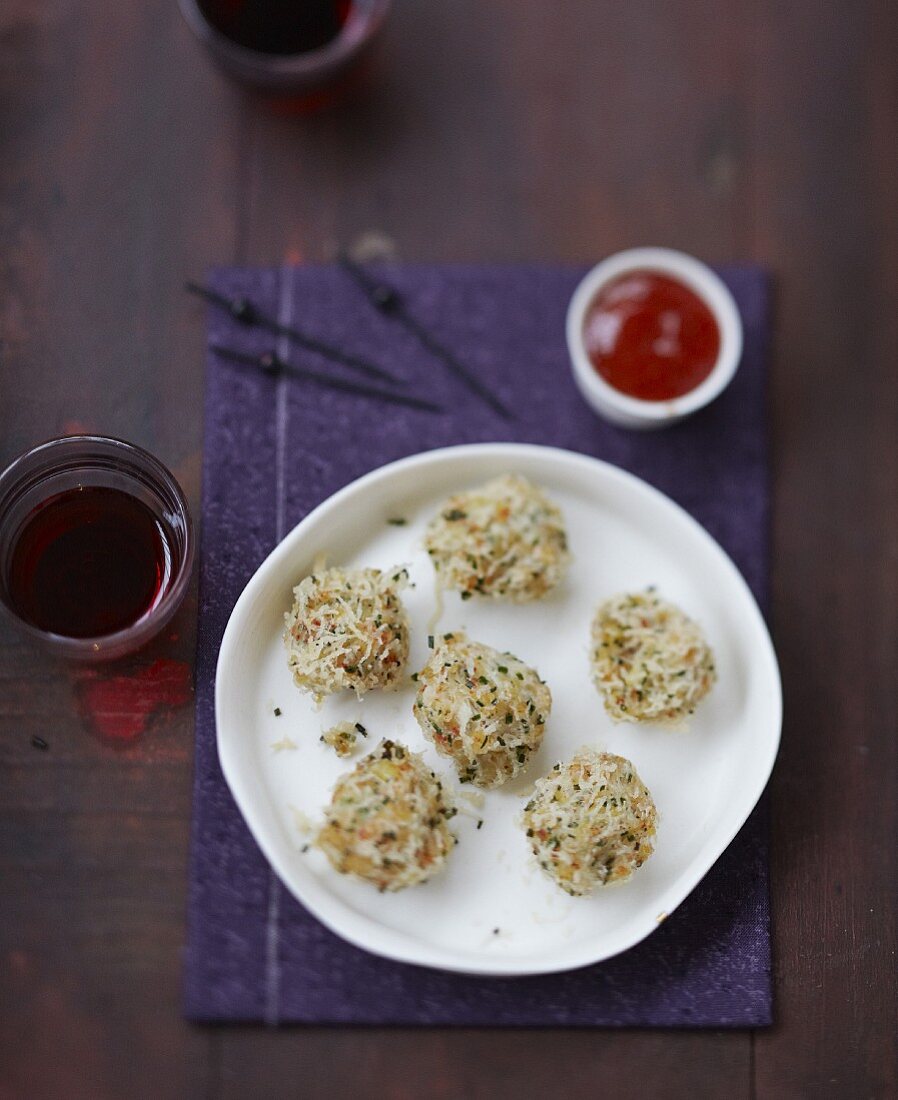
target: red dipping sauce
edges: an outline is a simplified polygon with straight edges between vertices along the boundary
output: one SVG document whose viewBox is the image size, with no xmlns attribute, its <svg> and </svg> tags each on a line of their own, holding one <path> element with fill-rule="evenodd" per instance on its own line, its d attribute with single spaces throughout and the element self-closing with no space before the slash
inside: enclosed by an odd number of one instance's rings
<svg viewBox="0 0 898 1100">
<path fill-rule="evenodd" d="M 705 301 L 683 283 L 667 275 L 650 271 L 634 271 L 618 277 L 600 289 L 586 312 L 583 333 L 587 354 L 597 373 L 616 390 L 629 396 L 648 401 L 666 401 L 683 396 L 698 387 L 713 370 L 720 352 L 721 336 L 717 321 Z"/>
</svg>

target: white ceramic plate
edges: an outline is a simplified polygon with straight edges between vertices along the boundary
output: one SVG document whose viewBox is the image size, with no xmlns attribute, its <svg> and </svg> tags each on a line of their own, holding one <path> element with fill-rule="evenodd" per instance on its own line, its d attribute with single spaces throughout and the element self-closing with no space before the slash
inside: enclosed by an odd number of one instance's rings
<svg viewBox="0 0 898 1100">
<path fill-rule="evenodd" d="M 571 969 L 610 957 L 642 941 L 689 894 L 741 828 L 769 778 L 781 734 L 781 691 L 776 658 L 760 611 L 735 566 L 706 532 L 673 502 L 634 476 L 592 458 L 556 449 L 517 444 L 485 444 L 430 451 L 378 469 L 332 496 L 295 528 L 263 563 L 237 602 L 223 639 L 217 668 L 216 705 L 219 756 L 226 779 L 254 837 L 281 879 L 305 907 L 336 933 L 362 948 L 397 960 L 470 973 L 518 975 Z M 555 699 L 542 747 L 524 776 L 484 795 L 481 808 L 468 806 L 469 787 L 458 787 L 450 764 L 425 741 L 412 715 L 413 685 L 399 692 L 329 698 L 320 710 L 292 684 L 282 640 L 284 614 L 292 602 L 291 590 L 323 552 L 331 565 L 408 566 L 415 587 L 404 594 L 411 625 L 411 670 L 424 665 L 435 602 L 433 570 L 421 544 L 424 527 L 447 494 L 513 470 L 543 486 L 564 511 L 574 560 L 567 581 L 551 598 L 527 606 L 447 597 L 438 630 L 466 629 L 471 637 L 515 654 L 540 671 Z M 338 776 L 362 756 L 341 760 L 318 740 L 322 730 L 345 718 L 365 723 L 370 749 L 384 736 L 397 739 L 419 752 L 459 795 L 460 814 L 452 822 L 461 840 L 445 871 L 424 885 L 389 895 L 333 870 L 302 828 L 302 814 L 317 822 Z M 655 854 L 628 882 L 579 899 L 566 896 L 532 862 L 525 836 L 515 822 L 535 779 L 585 744 L 631 758 L 653 795 L 660 814 Z M 685 730 L 612 723 L 588 677 L 589 626 L 595 606 L 606 596 L 652 584 L 699 620 L 715 652 L 719 680 Z M 272 746 L 287 735 L 298 747 L 277 752 Z M 388 524 L 395 516 L 407 519 L 405 527 Z"/>
</svg>

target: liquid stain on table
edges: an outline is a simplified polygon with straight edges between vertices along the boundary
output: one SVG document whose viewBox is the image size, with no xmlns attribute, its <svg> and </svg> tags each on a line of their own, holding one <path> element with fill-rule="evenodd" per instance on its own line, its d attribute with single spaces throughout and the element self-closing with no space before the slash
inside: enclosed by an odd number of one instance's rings
<svg viewBox="0 0 898 1100">
<path fill-rule="evenodd" d="M 79 712 L 88 729 L 103 741 L 124 746 L 134 744 L 145 731 L 152 718 L 160 711 L 172 710 L 187 703 L 192 697 L 192 675 L 189 663 L 161 658 L 128 672 L 112 673 L 102 668 L 91 668 L 76 671 L 74 685 Z"/>
</svg>

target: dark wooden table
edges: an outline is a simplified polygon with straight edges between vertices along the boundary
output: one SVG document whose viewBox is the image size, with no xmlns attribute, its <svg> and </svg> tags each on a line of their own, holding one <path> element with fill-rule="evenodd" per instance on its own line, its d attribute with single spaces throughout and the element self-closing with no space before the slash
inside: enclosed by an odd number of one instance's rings
<svg viewBox="0 0 898 1100">
<path fill-rule="evenodd" d="M 173 467 L 199 508 L 203 314 L 180 287 L 209 264 L 328 258 L 334 246 L 377 232 L 406 260 L 589 260 L 638 242 L 679 246 L 712 261 L 744 258 L 768 262 L 778 281 L 772 400 L 774 455 L 773 627 L 786 685 L 784 743 L 772 785 L 776 1027 L 755 1032 L 474 1032 L 190 1027 L 180 1019 L 180 950 L 183 943 L 193 715 L 190 700 L 154 714 L 142 739 L 118 748 L 99 738 L 92 680 L 36 656 L 7 631 L 0 635 L 0 868 L 0 1097 L 452 1097 L 593 1096 L 613 1086 L 615 1097 L 886 1097 L 898 1095 L 896 944 L 898 556 L 898 7 L 869 0 L 675 0 L 669 4 L 517 0 L 399 1 L 364 95 L 337 111 L 299 118 L 270 114 L 211 70 L 170 0 L 3 0 L 0 28 L 0 462 L 42 438 L 86 427 L 147 445 Z M 195 599 L 149 657 L 170 660 L 173 679 L 193 660 Z"/>
</svg>

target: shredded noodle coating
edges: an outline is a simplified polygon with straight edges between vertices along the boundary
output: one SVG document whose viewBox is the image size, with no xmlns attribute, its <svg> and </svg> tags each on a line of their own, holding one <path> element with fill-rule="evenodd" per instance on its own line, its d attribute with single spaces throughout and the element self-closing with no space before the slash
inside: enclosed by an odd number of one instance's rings
<svg viewBox="0 0 898 1100">
<path fill-rule="evenodd" d="M 294 605 L 285 617 L 286 625 L 284 640 L 294 681 L 301 690 L 312 693 L 318 700 L 345 689 L 351 689 L 360 697 L 372 689 L 395 689 L 401 686 L 408 655 L 409 629 L 405 611 L 399 593 L 408 581 L 407 570 L 399 568 L 387 573 L 371 568 L 347 570 L 332 567 L 310 575 L 294 588 Z"/>
<path fill-rule="evenodd" d="M 652 854 L 657 815 L 653 800 L 630 761 L 617 755 L 582 748 L 568 764 L 557 764 L 546 777 L 537 781 L 535 793 L 525 806 L 521 821 L 539 867 L 572 897 L 586 895 L 598 887 L 628 879 Z"/>
<path fill-rule="evenodd" d="M 654 721 L 674 723 L 683 721 L 709 692 L 716 678 L 713 654 L 697 624 L 675 605 L 659 597 L 653 589 L 644 592 L 616 596 L 599 606 L 592 627 L 592 678 L 603 699 L 606 710 L 614 720 L 629 722 Z"/>
<path fill-rule="evenodd" d="M 436 572 L 439 587 L 460 592 L 462 600 L 477 597 L 501 599 L 522 603 L 540 599 L 557 586 L 565 575 L 570 559 L 563 519 L 560 511 L 539 488 L 520 475 L 503 475 L 476 489 L 452 495 L 426 529 L 425 546 Z"/>
<path fill-rule="evenodd" d="M 453 759 L 461 781 L 487 788 L 498 786 L 521 773 L 542 740 L 552 701 L 550 690 L 535 670 L 510 653 L 501 653 L 488 646 L 468 640 L 463 633 L 450 633 L 441 636 L 430 660 L 417 677 L 418 690 L 413 710 L 421 730 L 440 753 Z"/>
<path fill-rule="evenodd" d="M 457 841 L 446 822 L 457 812 L 451 805 L 440 781 L 419 756 L 396 742 L 385 740 L 337 782 L 322 826 L 315 842 L 338 872 L 353 875 L 371 883 L 382 891 L 397 891 L 426 881 L 441 869 Z"/>
</svg>

